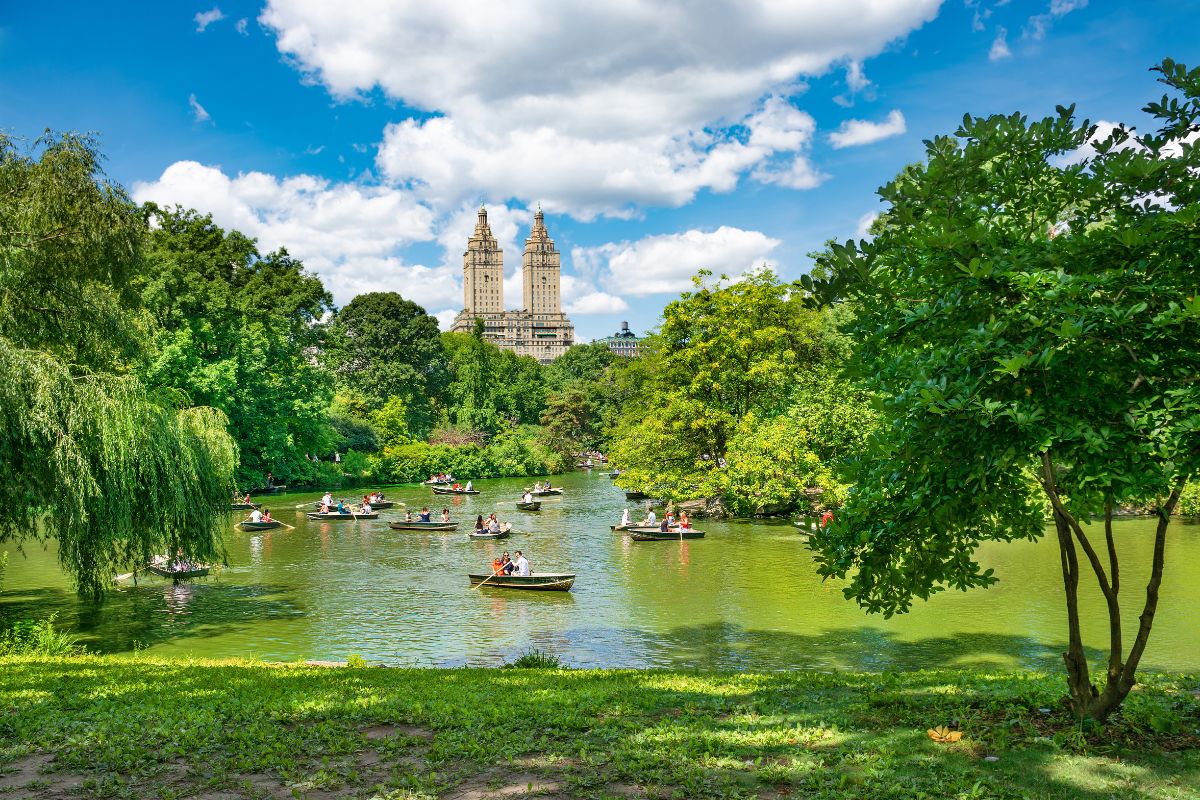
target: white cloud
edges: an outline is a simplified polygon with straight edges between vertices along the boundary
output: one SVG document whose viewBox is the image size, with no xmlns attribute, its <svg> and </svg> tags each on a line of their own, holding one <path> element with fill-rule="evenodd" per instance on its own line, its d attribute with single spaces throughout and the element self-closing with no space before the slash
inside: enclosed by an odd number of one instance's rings
<svg viewBox="0 0 1200 800">
<path fill-rule="evenodd" d="M 856 228 L 856 236 L 861 239 L 870 237 L 870 229 L 876 220 L 880 216 L 879 212 L 872 211 L 864 214 L 859 218 Z"/>
<path fill-rule="evenodd" d="M 279 52 L 338 98 L 354 97 L 380 87 L 387 96 L 434 114 L 389 126 L 378 158 L 382 174 L 439 206 L 454 207 L 478 193 L 527 204 L 540 197 L 549 211 L 562 210 L 581 216 L 631 213 L 630 204 L 680 205 L 702 190 L 729 191 L 747 174 L 756 178 L 789 173 L 784 168 L 757 169 L 770 160 L 792 165 L 799 153 L 748 144 L 746 122 L 765 110 L 764 98 L 794 98 L 804 77 L 822 74 L 836 64 L 848 64 L 847 84 L 863 85 L 862 62 L 935 17 L 942 0 L 846 0 L 840 3 L 716 0 L 699 13 L 687 2 L 593 4 L 538 0 L 471 6 L 388 0 L 331 5 L 323 0 L 269 0 L 259 22 L 276 33 Z"/>
<path fill-rule="evenodd" d="M 248 18 L 239 18 L 235 24 L 235 28 L 238 33 L 244 36 L 248 35 Z"/>
<path fill-rule="evenodd" d="M 450 328 L 457 316 L 458 311 L 451 309 L 438 312 L 434 315 L 437 320 L 441 330 L 446 331 Z"/>
<path fill-rule="evenodd" d="M 989 60 L 994 61 L 1010 58 L 1012 54 L 1007 42 L 1007 28 L 998 25 L 995 38 L 989 51 Z"/>
<path fill-rule="evenodd" d="M 591 315 L 617 313 L 628 310 L 629 306 L 625 300 L 618 296 L 601 291 L 590 281 L 564 272 L 560 277 L 561 296 L 564 312 L 573 315 Z"/>
<path fill-rule="evenodd" d="M 830 134 L 829 139 L 835 149 L 864 145 L 902 134 L 906 131 L 906 123 L 902 112 L 897 109 L 890 112 L 884 122 L 874 122 L 863 120 L 847 120 L 842 123 L 838 130 Z"/>
<path fill-rule="evenodd" d="M 338 302 L 345 302 L 360 291 L 393 290 L 432 308 L 461 305 L 459 272 L 443 264 L 431 267 L 407 264 L 395 254 L 403 245 L 434 239 L 433 212 L 406 193 L 392 188 L 336 184 L 306 174 L 282 179 L 256 171 L 229 177 L 221 169 L 191 161 L 179 161 L 168 167 L 156 181 L 136 183 L 133 194 L 138 202 L 152 201 L 164 206 L 181 205 L 212 214 L 216 223 L 257 238 L 264 252 L 283 246 L 321 276 Z"/>
<path fill-rule="evenodd" d="M 189 105 L 192 111 L 195 122 L 200 123 L 211 121 L 211 116 L 206 110 L 198 101 L 194 93 L 189 95 Z"/>
<path fill-rule="evenodd" d="M 701 269 L 706 269 L 716 274 L 741 275 L 753 267 L 761 265 L 781 242 L 760 232 L 724 226 L 714 231 L 689 230 L 683 233 L 651 236 L 632 242 L 611 243 L 591 248 L 576 248 L 572 253 L 572 260 L 577 271 L 599 275 L 603 287 L 618 298 L 623 295 L 642 296 L 658 293 L 674 293 L 690 288 L 692 277 Z"/>
<path fill-rule="evenodd" d="M 215 7 L 208 11 L 195 14 L 194 19 L 197 25 L 196 32 L 204 32 L 208 26 L 225 18 L 225 16 L 218 7 Z"/>
<path fill-rule="evenodd" d="M 1054 20 L 1071 12 L 1084 8 L 1088 5 L 1088 0 L 1051 0 L 1047 13 L 1031 16 L 1022 32 L 1024 38 L 1034 41 L 1042 41 L 1052 25 Z"/>
</svg>

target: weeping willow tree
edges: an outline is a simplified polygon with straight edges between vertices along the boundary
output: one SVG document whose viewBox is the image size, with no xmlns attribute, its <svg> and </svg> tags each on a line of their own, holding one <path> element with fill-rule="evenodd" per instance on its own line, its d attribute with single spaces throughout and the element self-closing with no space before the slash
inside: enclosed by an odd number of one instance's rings
<svg viewBox="0 0 1200 800">
<path fill-rule="evenodd" d="M 46 134 L 23 152 L 11 138 L 0 135 L 0 372 L 0 541 L 56 540 L 62 566 L 73 576 L 81 593 L 99 597 L 114 572 L 165 551 L 203 560 L 218 555 L 220 508 L 232 494 L 237 451 L 226 433 L 224 415 L 209 408 L 186 408 L 181 396 L 148 393 L 132 371 L 142 357 L 140 343 L 147 340 L 150 318 L 137 302 L 145 221 L 121 188 L 104 179 L 95 143 L 84 136 Z"/>
</svg>

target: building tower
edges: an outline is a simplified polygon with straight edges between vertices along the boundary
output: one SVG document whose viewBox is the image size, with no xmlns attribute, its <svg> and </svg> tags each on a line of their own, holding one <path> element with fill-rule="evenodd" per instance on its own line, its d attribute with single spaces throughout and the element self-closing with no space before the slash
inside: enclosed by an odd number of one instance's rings
<svg viewBox="0 0 1200 800">
<path fill-rule="evenodd" d="M 464 314 L 468 316 L 503 312 L 503 254 L 488 225 L 486 209 L 481 205 L 473 234 L 468 241 L 467 249 L 464 253 Z"/>
<path fill-rule="evenodd" d="M 539 203 L 530 234 L 526 241 L 522 259 L 524 303 L 524 311 L 536 318 L 543 315 L 557 315 L 561 313 L 560 296 L 560 281 L 561 259 L 545 226 L 543 213 Z"/>
</svg>

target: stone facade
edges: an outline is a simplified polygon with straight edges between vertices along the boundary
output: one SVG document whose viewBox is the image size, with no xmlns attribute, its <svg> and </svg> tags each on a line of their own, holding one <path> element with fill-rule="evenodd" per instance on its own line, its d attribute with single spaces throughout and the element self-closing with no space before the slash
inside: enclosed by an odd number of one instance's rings
<svg viewBox="0 0 1200 800">
<path fill-rule="evenodd" d="M 538 209 L 522 257 L 524 308 L 520 310 L 503 310 L 503 254 L 488 225 L 486 209 L 481 207 L 475 228 L 464 254 L 464 306 L 451 327 L 452 332 L 472 332 L 476 318 L 483 321 L 485 338 L 500 347 L 548 363 L 564 353 L 574 342 L 574 326 L 561 310 L 561 257 L 547 231 L 542 210 Z"/>
</svg>

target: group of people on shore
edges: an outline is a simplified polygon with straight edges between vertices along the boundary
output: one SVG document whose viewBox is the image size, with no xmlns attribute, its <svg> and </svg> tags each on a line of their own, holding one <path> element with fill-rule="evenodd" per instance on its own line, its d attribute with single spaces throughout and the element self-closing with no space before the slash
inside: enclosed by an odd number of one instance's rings
<svg viewBox="0 0 1200 800">
<path fill-rule="evenodd" d="M 492 575 L 516 575 L 522 577 L 528 577 L 531 573 L 531 568 L 528 561 L 520 550 L 515 551 L 516 558 L 512 559 L 506 550 L 501 557 L 493 560 L 492 565 Z"/>
</svg>

